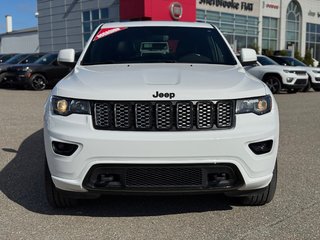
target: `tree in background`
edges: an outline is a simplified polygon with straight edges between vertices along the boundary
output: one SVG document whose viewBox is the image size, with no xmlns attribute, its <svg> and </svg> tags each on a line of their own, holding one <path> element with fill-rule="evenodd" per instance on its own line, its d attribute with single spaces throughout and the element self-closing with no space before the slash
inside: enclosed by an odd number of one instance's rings
<svg viewBox="0 0 320 240">
<path fill-rule="evenodd" d="M 294 57 L 300 61 L 303 61 L 303 58 L 301 56 L 299 51 L 295 51 L 294 56 Z"/>
<path fill-rule="evenodd" d="M 269 56 L 273 56 L 274 54 L 274 50 L 270 49 L 266 49 L 264 52 L 264 55 Z"/>
<path fill-rule="evenodd" d="M 254 43 L 249 45 L 248 46 L 248 47 L 255 50 L 258 55 L 260 49 L 258 45 L 259 44 Z"/>
<path fill-rule="evenodd" d="M 313 62 L 312 55 L 310 50 L 309 48 L 306 52 L 303 62 L 307 65 L 309 66 L 313 66 Z"/>
<path fill-rule="evenodd" d="M 287 56 L 288 54 L 287 50 L 281 50 L 279 53 L 280 56 Z"/>
</svg>

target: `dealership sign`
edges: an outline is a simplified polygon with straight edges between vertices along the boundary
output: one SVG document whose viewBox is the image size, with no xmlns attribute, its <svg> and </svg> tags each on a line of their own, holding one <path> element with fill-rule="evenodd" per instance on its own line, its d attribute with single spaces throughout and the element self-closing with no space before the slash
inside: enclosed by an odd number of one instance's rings
<svg viewBox="0 0 320 240">
<path fill-rule="evenodd" d="M 244 1 L 238 2 L 234 0 L 199 0 L 198 4 L 203 5 L 211 6 L 215 7 L 219 7 L 227 9 L 238 10 L 249 11 L 253 11 L 254 5 L 254 3 L 252 3 Z"/>
</svg>

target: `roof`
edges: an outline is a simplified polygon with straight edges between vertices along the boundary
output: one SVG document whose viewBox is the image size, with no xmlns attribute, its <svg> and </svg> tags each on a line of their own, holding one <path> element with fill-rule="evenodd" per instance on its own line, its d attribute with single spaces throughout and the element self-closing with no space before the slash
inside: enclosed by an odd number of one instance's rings
<svg viewBox="0 0 320 240">
<path fill-rule="evenodd" d="M 167 27 L 165 26 L 172 27 L 189 27 L 208 28 L 213 28 L 213 26 L 209 24 L 205 23 L 194 22 L 190 22 L 170 21 L 131 21 L 129 22 L 115 22 L 107 23 L 102 26 L 102 28 L 107 28 L 126 27 L 141 27 L 158 26 L 158 27 L 162 26 Z"/>
<path fill-rule="evenodd" d="M 8 33 L 9 32 L 2 33 L 0 34 L 0 38 L 4 36 L 7 36 L 19 34 L 30 33 L 34 33 L 32 32 L 38 33 L 38 28 L 36 27 L 32 27 L 34 28 L 28 28 L 24 29 L 16 30 L 13 31 Z"/>
</svg>

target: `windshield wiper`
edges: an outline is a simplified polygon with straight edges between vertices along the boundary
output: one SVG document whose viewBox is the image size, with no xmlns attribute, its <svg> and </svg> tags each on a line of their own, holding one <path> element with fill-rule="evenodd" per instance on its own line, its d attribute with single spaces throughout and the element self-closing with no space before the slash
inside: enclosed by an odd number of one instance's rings
<svg viewBox="0 0 320 240">
<path fill-rule="evenodd" d="M 116 61 L 112 60 L 105 60 L 107 61 L 95 62 L 81 62 L 81 65 L 98 65 L 109 64 L 113 64 L 117 63 Z"/>
<path fill-rule="evenodd" d="M 171 59 L 143 59 L 140 61 L 135 61 L 138 63 L 175 63 L 178 61 Z"/>
</svg>

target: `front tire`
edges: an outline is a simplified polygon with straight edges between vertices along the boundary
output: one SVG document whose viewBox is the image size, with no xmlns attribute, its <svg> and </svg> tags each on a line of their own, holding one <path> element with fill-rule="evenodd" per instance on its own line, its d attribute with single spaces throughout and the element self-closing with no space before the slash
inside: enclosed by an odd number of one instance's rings
<svg viewBox="0 0 320 240">
<path fill-rule="evenodd" d="M 270 202 L 273 198 L 275 194 L 277 182 L 277 163 L 276 161 L 275 167 L 273 171 L 273 176 L 271 181 L 267 187 L 265 188 L 256 190 L 250 193 L 246 196 L 241 197 L 238 199 L 240 203 L 240 204 L 248 206 L 255 206 L 264 205 Z"/>
<path fill-rule="evenodd" d="M 313 90 L 317 92 L 320 91 L 320 87 L 318 84 L 319 87 L 317 87 L 314 85 L 312 85 L 312 88 L 315 89 Z"/>
<path fill-rule="evenodd" d="M 264 81 L 269 88 L 273 94 L 276 94 L 280 92 L 281 88 L 281 83 L 280 79 L 276 76 L 267 76 L 264 80 Z"/>
<path fill-rule="evenodd" d="M 6 78 L 6 73 L 1 73 L 0 76 L 0 85 L 3 86 L 5 82 Z"/>
<path fill-rule="evenodd" d="M 308 92 L 310 90 L 311 86 L 310 80 L 311 82 L 310 78 L 310 76 L 307 81 L 307 85 L 300 91 L 304 92 Z"/>
<path fill-rule="evenodd" d="M 47 86 L 47 79 L 41 74 L 33 74 L 28 81 L 28 88 L 29 88 L 33 90 L 44 90 Z"/>
<path fill-rule="evenodd" d="M 48 167 L 47 160 L 45 160 L 45 184 L 46 194 L 47 200 L 50 205 L 55 208 L 66 208 L 75 206 L 77 204 L 77 200 L 72 198 L 67 197 L 63 192 L 58 190 L 55 186 L 52 180 L 51 175 L 51 174 Z"/>
</svg>

